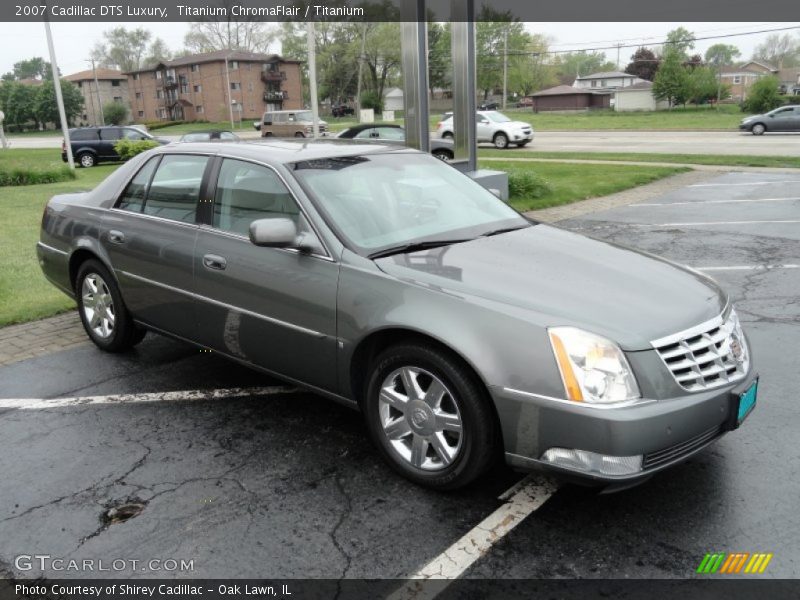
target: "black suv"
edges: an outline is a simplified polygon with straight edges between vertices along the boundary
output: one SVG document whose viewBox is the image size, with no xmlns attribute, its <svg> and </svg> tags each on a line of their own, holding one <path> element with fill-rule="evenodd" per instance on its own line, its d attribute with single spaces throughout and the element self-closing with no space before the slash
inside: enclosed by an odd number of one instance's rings
<svg viewBox="0 0 800 600">
<path fill-rule="evenodd" d="M 139 140 L 151 140 L 161 144 L 166 144 L 170 141 L 156 138 L 145 132 L 134 127 L 118 126 L 104 126 L 102 127 L 86 127 L 70 129 L 69 133 L 73 157 L 83 167 L 91 167 L 100 162 L 107 161 L 119 161 L 120 157 L 113 147 L 120 139 Z M 67 162 L 66 144 L 62 141 L 62 161 Z"/>
</svg>

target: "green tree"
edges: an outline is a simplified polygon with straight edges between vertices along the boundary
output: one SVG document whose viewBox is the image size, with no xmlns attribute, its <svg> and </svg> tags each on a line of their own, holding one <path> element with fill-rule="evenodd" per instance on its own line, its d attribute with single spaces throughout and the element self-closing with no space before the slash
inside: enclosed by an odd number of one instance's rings
<svg viewBox="0 0 800 600">
<path fill-rule="evenodd" d="M 37 118 L 42 124 L 53 123 L 60 127 L 60 119 L 53 81 L 47 81 L 38 87 L 33 104 L 33 108 Z M 68 124 L 73 123 L 75 118 L 82 112 L 84 105 L 84 99 L 79 89 L 73 83 L 61 79 L 61 86 L 65 112 Z"/>
<path fill-rule="evenodd" d="M 671 49 L 678 53 L 679 57 L 684 61 L 688 59 L 688 51 L 694 48 L 695 37 L 694 33 L 681 26 L 667 33 L 664 55 Z"/>
<path fill-rule="evenodd" d="M 720 92 L 717 77 L 712 68 L 704 66 L 693 68 L 688 74 L 689 86 L 690 93 L 689 100 L 695 104 L 705 104 L 715 99 Z"/>
<path fill-rule="evenodd" d="M 32 57 L 32 58 L 14 63 L 12 72 L 6 73 L 2 78 L 6 80 L 14 80 L 33 79 L 42 80 L 52 78 L 52 73 L 51 64 L 40 57 Z"/>
<path fill-rule="evenodd" d="M 169 52 L 165 43 L 157 37 L 151 44 L 152 34 L 147 29 L 139 28 L 130 30 L 123 27 L 117 27 L 103 32 L 104 42 L 96 44 L 90 55 L 103 66 L 119 68 L 123 73 L 137 70 L 148 64 L 148 58 L 157 59 L 156 62 Z"/>
<path fill-rule="evenodd" d="M 509 12 L 499 12 L 485 5 L 477 16 L 476 29 L 476 50 L 477 58 L 476 79 L 477 89 L 483 93 L 484 100 L 493 90 L 501 88 L 503 83 L 503 73 L 504 53 L 507 47 L 509 56 L 523 54 L 529 42 L 529 36 L 521 22 Z"/>
<path fill-rule="evenodd" d="M 553 67 L 546 60 L 550 40 L 546 35 L 540 34 L 527 35 L 527 41 L 522 54 L 509 56 L 508 73 L 508 82 L 510 90 L 517 92 L 524 97 L 534 92 L 551 87 L 558 82 Z"/>
<path fill-rule="evenodd" d="M 682 56 L 677 50 L 668 46 L 662 63 L 655 77 L 653 84 L 653 95 L 660 100 L 667 100 L 670 108 L 678 104 L 686 103 L 690 95 L 690 89 L 688 73 L 682 62 Z"/>
<path fill-rule="evenodd" d="M 779 93 L 779 81 L 777 77 L 773 76 L 767 76 L 759 79 L 751 86 L 747 97 L 742 105 L 743 111 L 751 113 L 764 113 L 776 108 L 782 104 L 782 100 Z"/>
<path fill-rule="evenodd" d="M 126 122 L 128 115 L 128 108 L 121 102 L 111 101 L 113 102 L 106 103 L 103 107 L 103 111 L 104 123 L 112 125 L 121 125 Z"/>
<path fill-rule="evenodd" d="M 616 69 L 615 63 L 609 61 L 604 53 L 580 51 L 582 52 L 571 52 L 561 53 L 556 55 L 554 64 L 555 74 L 558 80 L 565 84 L 572 85 L 576 77 L 580 75 L 587 75 L 598 72 L 611 71 Z"/>
<path fill-rule="evenodd" d="M 754 52 L 753 59 L 765 62 L 780 69 L 786 67 L 793 67 L 800 64 L 800 41 L 795 39 L 788 34 L 780 34 L 776 33 L 768 36 L 765 41 L 757 46 Z"/>
<path fill-rule="evenodd" d="M 38 88 L 37 86 L 6 80 L 0 86 L 0 107 L 5 113 L 5 122 L 10 129 L 21 130 L 32 121 L 38 129 L 39 120 L 34 110 L 34 104 Z"/>
<path fill-rule="evenodd" d="M 439 88 L 447 89 L 451 87 L 452 81 L 451 36 L 449 23 L 428 22 L 428 49 L 429 83 L 430 89 Z"/>
<path fill-rule="evenodd" d="M 718 106 L 722 98 L 724 86 L 722 82 L 721 74 L 721 70 L 723 66 L 731 65 L 735 59 L 742 54 L 736 46 L 722 43 L 712 45 L 708 48 L 705 54 L 706 61 L 714 71 L 717 79 L 717 93 L 716 98 Z"/>
</svg>

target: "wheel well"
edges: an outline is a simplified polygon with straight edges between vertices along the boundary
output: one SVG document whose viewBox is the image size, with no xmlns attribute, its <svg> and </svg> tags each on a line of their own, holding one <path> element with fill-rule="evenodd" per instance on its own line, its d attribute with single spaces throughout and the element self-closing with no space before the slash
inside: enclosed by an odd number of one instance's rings
<svg viewBox="0 0 800 600">
<path fill-rule="evenodd" d="M 96 254 L 89 250 L 83 249 L 78 249 L 70 256 L 69 265 L 69 280 L 74 292 L 76 289 L 76 280 L 80 267 L 86 260 L 93 259 L 99 260 Z"/>
<path fill-rule="evenodd" d="M 751 127 L 751 131 L 756 125 L 759 125 L 763 126 L 766 131 L 767 128 L 766 123 L 762 122 L 755 122 Z"/>
<path fill-rule="evenodd" d="M 508 134 L 506 132 L 502 131 L 498 131 L 494 133 L 493 138 L 494 140 L 498 135 L 502 135 L 507 138 L 505 139 L 510 139 Z"/>
</svg>

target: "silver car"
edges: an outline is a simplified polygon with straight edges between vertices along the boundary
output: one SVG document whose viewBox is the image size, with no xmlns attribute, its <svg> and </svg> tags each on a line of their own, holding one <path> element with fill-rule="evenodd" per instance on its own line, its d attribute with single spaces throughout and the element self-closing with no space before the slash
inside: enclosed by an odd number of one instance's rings
<svg viewBox="0 0 800 600">
<path fill-rule="evenodd" d="M 504 149 L 512 145 L 523 147 L 533 140 L 534 132 L 532 125 L 526 122 L 513 120 L 498 111 L 476 111 L 476 138 L 478 143 L 492 143 L 497 149 Z M 442 139 L 454 138 L 454 125 L 451 113 L 437 125 L 437 133 Z"/>
<path fill-rule="evenodd" d="M 101 350 L 127 351 L 151 331 L 184 340 L 360 409 L 378 451 L 392 467 L 414 482 L 441 490 L 468 485 L 502 456 L 517 470 L 547 469 L 581 481 L 619 487 L 630 485 L 687 458 L 740 424 L 755 406 L 757 381 L 748 344 L 729 297 L 708 277 L 656 257 L 527 220 L 472 180 L 441 161 L 417 151 L 371 144 L 277 140 L 262 144 L 183 144 L 159 148 L 133 158 L 91 192 L 53 196 L 45 208 L 37 251 L 42 270 L 51 282 L 76 300 L 87 335 Z"/>
</svg>

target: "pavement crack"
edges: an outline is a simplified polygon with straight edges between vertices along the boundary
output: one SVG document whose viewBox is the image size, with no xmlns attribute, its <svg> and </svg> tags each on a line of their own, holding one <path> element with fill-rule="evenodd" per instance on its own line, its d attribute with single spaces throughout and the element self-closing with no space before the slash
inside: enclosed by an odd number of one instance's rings
<svg viewBox="0 0 800 600">
<path fill-rule="evenodd" d="M 341 596 L 342 588 L 342 581 L 346 578 L 352 563 L 352 557 L 345 549 L 338 539 L 337 535 L 340 528 L 344 522 L 350 515 L 352 511 L 352 499 L 345 489 L 339 477 L 334 477 L 334 482 L 339 493 L 345 499 L 345 508 L 340 514 L 338 520 L 330 531 L 329 535 L 333 544 L 346 560 L 345 564 L 340 577 L 337 582 L 337 592 L 334 598 L 337 599 Z"/>
</svg>

